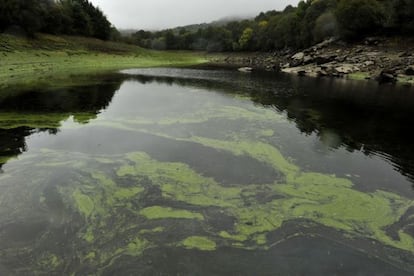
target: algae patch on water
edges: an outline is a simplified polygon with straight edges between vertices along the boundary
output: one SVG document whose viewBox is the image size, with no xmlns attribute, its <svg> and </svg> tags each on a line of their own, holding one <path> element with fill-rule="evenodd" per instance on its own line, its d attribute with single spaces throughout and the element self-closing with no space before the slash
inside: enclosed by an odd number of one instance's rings
<svg viewBox="0 0 414 276">
<path fill-rule="evenodd" d="M 21 192 L 14 183 L 27 183 L 24 198 L 29 199 L 33 196 L 33 206 L 40 205 L 38 215 L 46 217 L 45 221 L 58 225 L 40 233 L 33 252 L 44 251 L 49 252 L 38 259 L 42 274 L 52 274 L 77 262 L 86 268 L 106 268 L 118 263 L 122 265 L 125 260 L 136 260 L 154 249 L 177 247 L 189 250 L 212 251 L 230 247 L 242 250 L 266 250 L 276 242 L 271 238 L 285 223 L 307 221 L 337 230 L 345 239 L 362 239 L 377 242 L 400 252 L 414 252 L 414 239 L 403 226 L 395 230 L 392 237 L 386 230 L 391 226 L 395 226 L 414 204 L 412 200 L 392 193 L 381 191 L 366 193 L 356 190 L 350 180 L 316 172 L 305 172 L 281 153 L 272 139 L 278 135 L 278 130 L 273 123 L 273 119 L 281 118 L 263 109 L 246 108 L 226 106 L 212 109 L 200 117 L 177 116 L 176 118 L 115 120 L 92 122 L 97 126 L 147 133 L 160 137 L 174 147 L 177 142 L 184 142 L 233 157 L 247 157 L 283 175 L 269 182 L 226 185 L 194 168 L 194 164 L 180 160 L 167 162 L 155 154 L 151 155 L 143 149 L 127 151 L 117 154 L 103 154 L 46 150 L 24 154 L 17 161 L 9 163 L 11 171 L 7 178 L 2 178 L 2 185 L 10 188 L 0 195 L 0 204 L 14 206 L 9 200 Z M 194 125 L 213 122 L 216 118 L 225 120 L 224 125 L 240 120 L 252 129 L 237 131 L 226 128 L 216 135 L 207 135 L 211 129 L 195 129 Z M 33 217 L 33 211 L 10 207 L 11 212 L 0 213 L 5 221 L 18 217 L 22 220 Z M 65 240 L 69 240 L 57 254 L 42 244 L 48 239 L 55 244 L 61 242 L 61 229 L 65 231 Z M 21 175 L 12 169 L 23 161 L 28 171 Z M 188 135 L 175 134 L 171 129 L 179 127 L 186 130 Z M 44 192 L 47 185 L 53 186 L 53 193 Z M 226 166 L 226 160 L 215 160 L 209 160 Z M 61 252 L 71 252 L 71 257 Z"/>
<path fill-rule="evenodd" d="M 189 237 L 183 241 L 182 241 L 181 245 L 188 249 L 197 249 L 203 251 L 212 251 L 216 249 L 216 243 L 210 239 L 206 237 L 196 236 L 191 236 L 193 237 Z"/>
<path fill-rule="evenodd" d="M 194 212 L 192 212 L 185 210 L 180 210 L 167 207 L 155 206 L 153 207 L 149 207 L 144 209 L 140 211 L 140 214 L 144 216 L 148 219 L 165 219 L 169 218 L 174 219 L 193 219 L 202 220 L 204 219 L 202 215 Z"/>
</svg>

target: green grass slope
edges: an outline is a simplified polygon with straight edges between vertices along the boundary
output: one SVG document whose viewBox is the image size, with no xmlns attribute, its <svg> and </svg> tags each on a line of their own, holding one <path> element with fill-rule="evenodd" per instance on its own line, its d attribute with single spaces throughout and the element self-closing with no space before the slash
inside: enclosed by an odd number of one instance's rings
<svg viewBox="0 0 414 276">
<path fill-rule="evenodd" d="M 76 74 L 95 73 L 120 69 L 143 67 L 170 66 L 183 66 L 204 63 L 205 59 L 200 53 L 150 51 L 134 46 L 120 43 L 110 42 L 87 38 L 66 36 L 38 35 L 36 40 L 0 34 L 0 89 L 16 84 L 26 84 L 54 80 L 62 80 L 68 76 Z"/>
</svg>

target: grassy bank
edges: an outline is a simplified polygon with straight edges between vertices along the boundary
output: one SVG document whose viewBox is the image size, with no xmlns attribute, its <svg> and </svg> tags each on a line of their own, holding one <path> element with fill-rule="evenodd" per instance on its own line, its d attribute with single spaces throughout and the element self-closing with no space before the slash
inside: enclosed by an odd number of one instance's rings
<svg viewBox="0 0 414 276">
<path fill-rule="evenodd" d="M 206 62 L 202 54 L 186 52 L 166 52 L 146 50 L 135 46 L 112 42 L 106 42 L 94 39 L 64 36 L 38 35 L 37 39 L 29 39 L 0 34 L 0 89 L 17 84 L 28 84 L 63 80 L 67 77 L 75 74 L 96 73 L 120 69 L 143 67 L 170 66 L 183 66 L 199 64 Z"/>
</svg>

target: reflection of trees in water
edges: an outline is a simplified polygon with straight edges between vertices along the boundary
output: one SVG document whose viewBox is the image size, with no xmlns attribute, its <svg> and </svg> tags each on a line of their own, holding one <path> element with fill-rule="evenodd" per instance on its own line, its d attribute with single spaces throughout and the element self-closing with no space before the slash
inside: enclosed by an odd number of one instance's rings
<svg viewBox="0 0 414 276">
<path fill-rule="evenodd" d="M 359 150 L 368 155 L 373 154 L 379 155 L 391 162 L 397 170 L 414 181 L 414 136 L 409 129 L 414 121 L 414 98 L 413 89 L 403 87 L 379 86 L 375 83 L 346 81 L 326 79 L 310 79 L 281 75 L 276 78 L 272 75 L 260 74 L 245 75 L 230 71 L 215 72 L 210 76 L 208 71 L 186 78 L 186 71 L 179 72 L 184 77 L 156 77 L 148 75 L 126 75 L 118 74 L 104 77 L 94 84 L 50 91 L 26 91 L 14 97 L 0 99 L 0 111 L 5 112 L 15 112 L 35 114 L 61 113 L 73 116 L 77 122 L 86 123 L 109 105 L 115 92 L 124 80 L 137 81 L 143 84 L 155 82 L 172 85 L 192 86 L 229 93 L 243 93 L 251 97 L 254 102 L 286 113 L 288 118 L 293 121 L 301 132 L 308 134 L 315 133 L 323 143 L 332 148 L 344 147 L 349 151 Z M 25 137 L 36 131 L 47 131 L 53 134 L 58 133 L 58 128 L 38 129 L 23 127 L 9 130 L 0 129 L 0 156 L 18 155 L 25 150 Z"/>
<path fill-rule="evenodd" d="M 294 122 L 302 133 L 311 134 L 315 133 L 323 143 L 332 148 L 344 147 L 351 152 L 355 150 L 361 151 L 367 155 L 375 154 L 391 162 L 396 170 L 414 181 L 414 135 L 410 130 L 414 122 L 414 98 L 413 89 L 409 87 L 381 85 L 376 83 L 344 80 L 300 78 L 287 75 L 281 75 L 276 78 L 261 74 L 245 75 L 223 71 L 222 77 L 212 80 L 204 79 L 176 79 L 167 77 L 133 76 L 128 78 L 144 83 L 155 82 L 200 87 L 206 89 L 221 91 L 225 93 L 244 93 L 251 97 L 253 101 L 264 106 L 275 108 L 278 112 L 286 112 L 288 119 Z"/>
<path fill-rule="evenodd" d="M 53 90 L 46 90 L 42 91 L 36 90 L 18 91 L 15 96 L 11 96 L 0 99 L 0 121 L 2 115 L 6 117 L 10 114 L 17 113 L 24 114 L 32 118 L 31 127 L 0 128 L 0 169 L 2 165 L 1 162 L 5 162 L 7 157 L 16 156 L 27 150 L 26 145 L 25 138 L 30 135 L 36 132 L 47 132 L 50 134 L 56 134 L 60 131 L 58 127 L 40 128 L 35 128 L 32 123 L 36 121 L 36 116 L 48 116 L 49 125 L 59 125 L 61 121 L 73 116 L 75 121 L 81 123 L 86 123 L 95 118 L 100 111 L 106 108 L 110 103 L 115 93 L 119 89 L 122 82 L 122 78 L 111 76 L 109 77 L 103 77 L 98 84 L 94 84 Z M 41 117 L 37 123 L 41 124 Z M 7 118 L 3 120 L 7 121 Z"/>
</svg>

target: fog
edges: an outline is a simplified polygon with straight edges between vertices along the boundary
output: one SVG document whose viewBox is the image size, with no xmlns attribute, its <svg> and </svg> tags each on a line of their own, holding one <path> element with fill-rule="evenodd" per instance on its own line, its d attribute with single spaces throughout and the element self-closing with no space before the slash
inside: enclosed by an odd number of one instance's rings
<svg viewBox="0 0 414 276">
<path fill-rule="evenodd" d="M 118 28 L 123 29 L 129 28 L 154 30 L 197 23 L 209 22 L 227 17 L 240 16 L 256 16 L 260 11 L 275 10 L 280 10 L 290 4 L 296 6 L 299 0 L 225 0 L 198 0 L 194 1 L 188 0 L 153 0 L 149 1 L 145 0 L 89 0 L 94 4 L 100 7 L 107 16 L 110 21 Z"/>
</svg>

